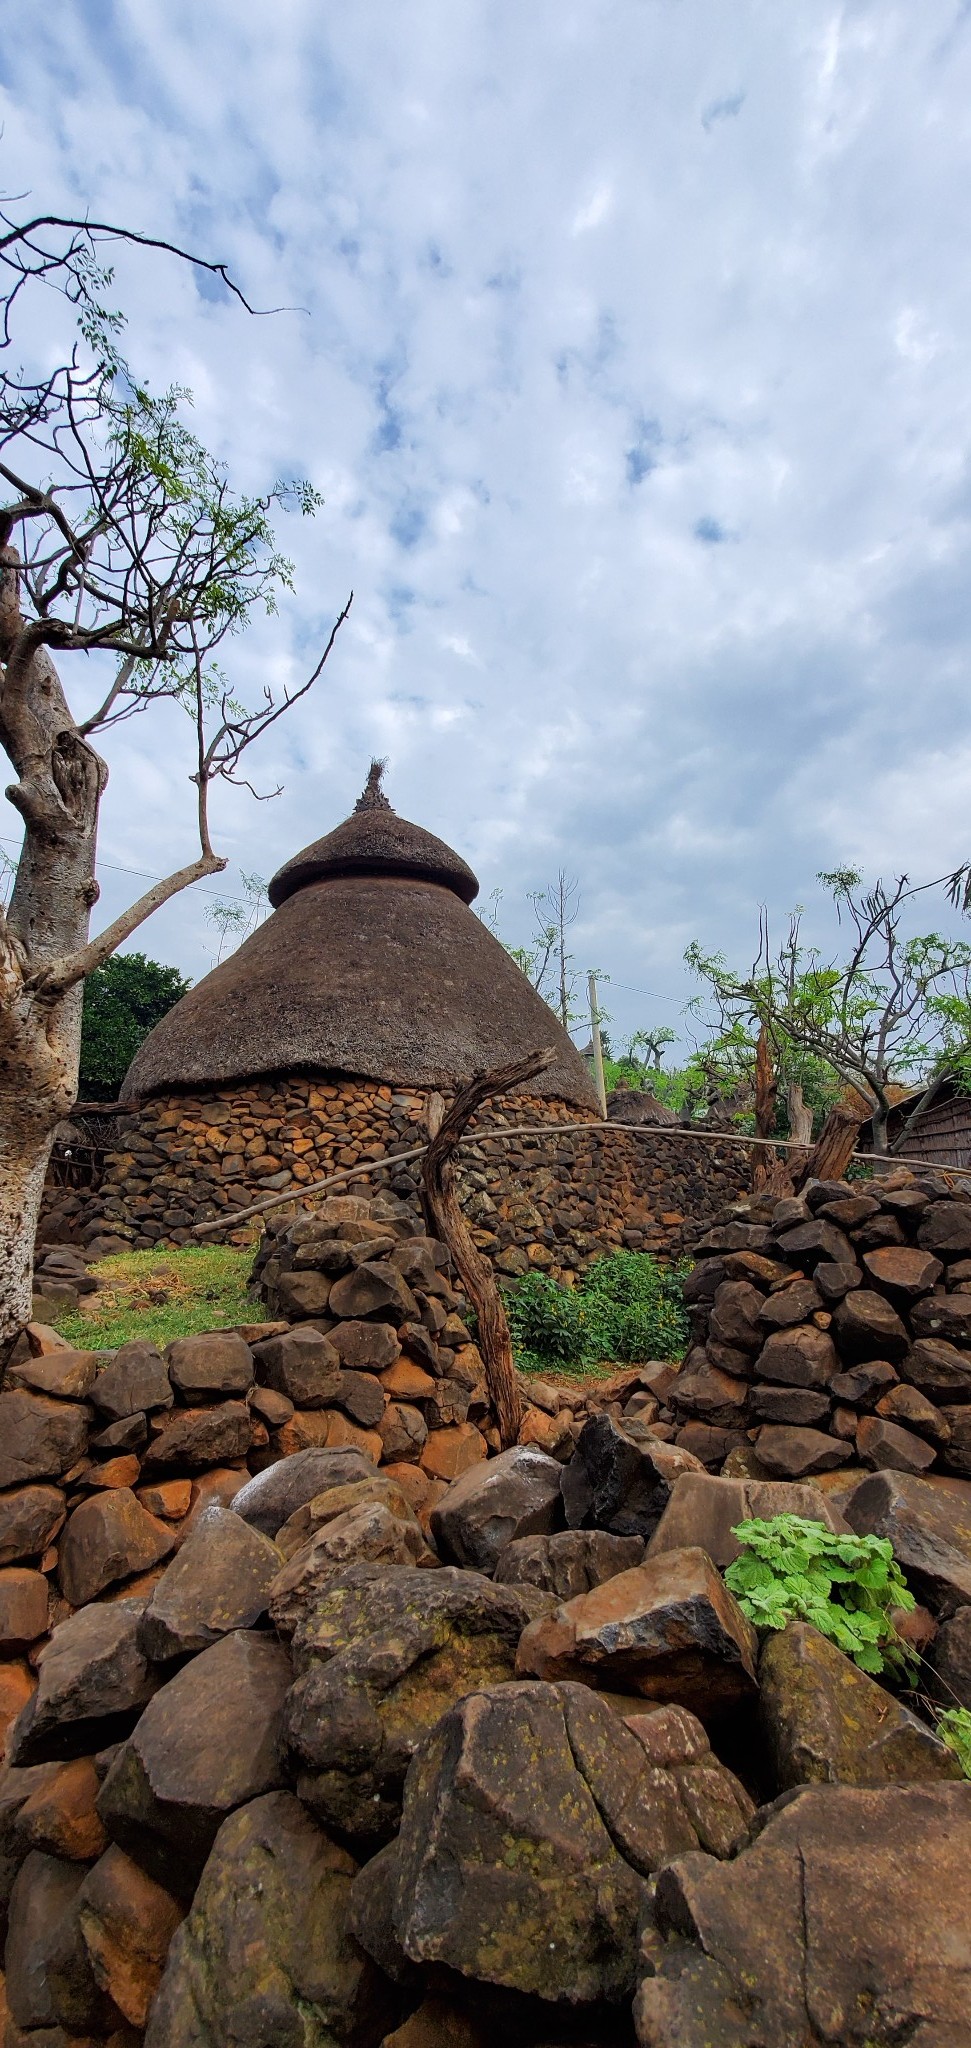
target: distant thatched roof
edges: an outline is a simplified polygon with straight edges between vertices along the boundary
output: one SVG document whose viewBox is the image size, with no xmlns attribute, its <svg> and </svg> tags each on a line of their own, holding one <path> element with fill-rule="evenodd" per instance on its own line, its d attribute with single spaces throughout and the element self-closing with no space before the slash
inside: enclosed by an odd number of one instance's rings
<svg viewBox="0 0 971 2048">
<path fill-rule="evenodd" d="M 393 814 L 373 774 L 362 807 L 331 833 L 284 865 L 269 887 L 275 913 L 166 1014 L 142 1045 L 124 1081 L 122 1099 L 288 1071 L 347 1074 L 411 1088 L 452 1087 L 479 1072 L 546 1045 L 557 1047 L 558 1061 L 526 1091 L 596 1109 L 596 1094 L 586 1066 L 561 1025 L 490 931 L 467 907 L 479 888 L 472 871 L 442 841 Z"/>
<path fill-rule="evenodd" d="M 607 1098 L 607 1115 L 609 1120 L 619 1123 L 670 1127 L 678 1125 L 680 1120 L 677 1114 L 644 1089 L 621 1088 L 611 1092 Z"/>
</svg>

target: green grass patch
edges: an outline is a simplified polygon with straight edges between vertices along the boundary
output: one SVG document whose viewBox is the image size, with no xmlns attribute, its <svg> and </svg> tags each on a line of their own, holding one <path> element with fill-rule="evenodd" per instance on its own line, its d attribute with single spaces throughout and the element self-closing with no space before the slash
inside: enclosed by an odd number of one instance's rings
<svg viewBox="0 0 971 2048">
<path fill-rule="evenodd" d="M 683 1302 L 681 1272 L 661 1265 L 650 1255 L 623 1250 L 596 1260 L 573 1288 L 566 1288 L 541 1272 L 529 1274 L 503 1289 L 517 1363 L 529 1372 L 592 1373 L 609 1364 L 641 1363 L 654 1359 L 680 1359 L 687 1345 L 689 1328 Z"/>
<path fill-rule="evenodd" d="M 253 1251 L 223 1246 L 201 1246 L 139 1251 L 113 1255 L 96 1263 L 90 1270 L 103 1283 L 98 1292 L 83 1297 L 80 1310 L 55 1317 L 56 1330 L 77 1348 L 113 1349 L 138 1337 L 162 1347 L 175 1338 L 242 1323 L 265 1321 L 263 1305 L 246 1291 Z"/>
</svg>

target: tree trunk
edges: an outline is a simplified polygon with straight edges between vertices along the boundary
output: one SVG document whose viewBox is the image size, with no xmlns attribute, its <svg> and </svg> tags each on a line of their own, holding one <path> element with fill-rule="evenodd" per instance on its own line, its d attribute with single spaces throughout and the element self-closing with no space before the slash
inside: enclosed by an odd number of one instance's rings
<svg viewBox="0 0 971 2048">
<path fill-rule="evenodd" d="M 759 1138 L 771 1137 L 774 1126 L 778 1086 L 769 1035 L 764 1025 L 760 1029 L 756 1047 L 754 1082 L 755 1094 L 755 1125 Z M 770 1189 L 781 1193 L 786 1190 L 775 1187 L 780 1171 L 779 1156 L 769 1146 L 757 1146 L 751 1154 L 751 1185 L 753 1194 Z M 785 1166 L 784 1159 L 780 1164 L 784 1176 Z"/>
<path fill-rule="evenodd" d="M 25 839 L 10 904 L 0 919 L 0 1360 L 29 1317 L 33 1250 L 53 1132 L 77 1097 L 83 991 L 79 984 L 58 995 L 45 993 L 44 969 L 86 944 L 92 907 L 99 894 L 94 876 L 99 806 L 108 774 L 103 761 L 78 732 L 48 650 L 32 642 L 21 621 L 17 632 L 17 559 L 10 549 L 0 551 L 4 574 L 0 608 L 0 648 L 6 659 L 0 706 L 0 740 L 19 777 L 6 794 L 25 821 Z"/>
<path fill-rule="evenodd" d="M 430 1229 L 446 1246 L 477 1318 L 479 1346 L 484 1362 L 488 1392 L 496 1417 L 503 1449 L 516 1443 L 522 1414 L 509 1328 L 501 1293 L 490 1265 L 475 1248 L 455 1191 L 455 1148 L 472 1118 L 485 1101 L 523 1083 L 552 1065 L 556 1057 L 555 1049 L 547 1049 L 477 1077 L 456 1098 L 443 1118 L 441 1097 L 433 1097 L 429 1104 L 429 1146 L 422 1165 L 423 1206 Z"/>
<path fill-rule="evenodd" d="M 828 1115 L 819 1136 L 804 1166 L 796 1178 L 796 1193 L 811 1179 L 828 1180 L 842 1179 L 853 1155 L 859 1133 L 861 1119 L 845 1106 L 837 1104 Z"/>
</svg>

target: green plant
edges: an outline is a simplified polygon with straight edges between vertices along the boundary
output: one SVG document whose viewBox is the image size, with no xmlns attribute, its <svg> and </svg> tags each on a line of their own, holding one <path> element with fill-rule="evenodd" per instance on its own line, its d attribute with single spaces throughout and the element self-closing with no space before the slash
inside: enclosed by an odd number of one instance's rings
<svg viewBox="0 0 971 2048">
<path fill-rule="evenodd" d="M 623 1362 L 682 1356 L 687 1342 L 688 1326 L 682 1300 L 680 1271 L 660 1266 L 650 1255 L 626 1251 L 606 1255 L 591 1266 L 575 1288 L 566 1288 L 542 1273 L 532 1273 L 504 1291 L 516 1356 L 525 1367 L 544 1371 L 554 1367 L 580 1369 L 608 1361 Z"/>
<path fill-rule="evenodd" d="M 971 1711 L 966 1706 L 942 1710 L 937 1716 L 937 1733 L 958 1759 L 965 1777 L 971 1780 Z"/>
<path fill-rule="evenodd" d="M 733 1531 L 744 1552 L 725 1572 L 726 1582 L 751 1622 L 757 1627 L 781 1630 L 794 1618 L 810 1623 L 862 1668 L 878 1678 L 886 1671 L 913 1683 L 918 1661 L 916 1653 L 899 1637 L 893 1623 L 893 1609 L 912 1610 L 916 1602 L 906 1585 L 889 1541 L 875 1536 L 836 1535 L 817 1522 L 789 1514 L 741 1522 Z"/>
<path fill-rule="evenodd" d="M 162 965 L 137 952 L 115 955 L 93 970 L 84 987 L 78 1098 L 114 1101 L 131 1062 L 147 1034 L 188 990 L 190 983 L 173 967 Z"/>
</svg>

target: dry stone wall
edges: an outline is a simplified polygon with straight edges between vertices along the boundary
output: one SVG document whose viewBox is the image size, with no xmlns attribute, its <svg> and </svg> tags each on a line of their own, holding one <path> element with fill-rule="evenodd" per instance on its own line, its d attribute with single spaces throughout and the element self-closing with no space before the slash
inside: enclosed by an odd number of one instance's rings
<svg viewBox="0 0 971 2048">
<path fill-rule="evenodd" d="M 205 1093 L 158 1097 L 118 1121 L 116 1141 L 107 1153 L 99 1187 L 88 1192 L 49 1187 L 42 1229 L 46 1241 L 93 1243 L 114 1239 L 138 1248 L 191 1241 L 194 1224 L 227 1218 L 224 1239 L 245 1244 L 259 1235 L 256 1222 L 234 1228 L 228 1221 L 234 1211 L 251 1205 L 263 1192 L 295 1194 L 329 1173 L 405 1153 L 423 1141 L 427 1095 L 359 1081 L 288 1076 Z M 477 1145 L 462 1152 L 462 1195 L 478 1244 L 507 1276 L 538 1268 L 565 1279 L 620 1245 L 676 1259 L 746 1183 L 747 1155 L 742 1148 L 699 1142 L 667 1131 L 559 1130 L 582 1119 L 574 1106 L 519 1097 L 513 1107 L 494 1110 L 479 1121 Z M 417 1167 L 404 1161 L 350 1185 L 358 1191 L 386 1189 L 417 1206 Z M 489 1131 L 521 1124 L 549 1126 L 549 1134 L 500 1142 Z"/>
</svg>

